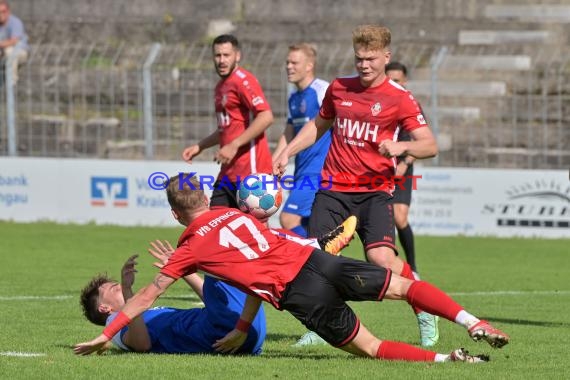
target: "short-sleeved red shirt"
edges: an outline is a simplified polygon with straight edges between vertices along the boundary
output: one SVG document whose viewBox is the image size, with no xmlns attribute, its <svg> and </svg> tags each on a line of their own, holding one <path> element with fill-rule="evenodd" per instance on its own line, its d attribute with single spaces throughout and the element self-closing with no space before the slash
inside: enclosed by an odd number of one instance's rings
<svg viewBox="0 0 570 380">
<path fill-rule="evenodd" d="M 282 234 L 277 234 L 253 217 L 236 209 L 220 208 L 202 214 L 189 225 L 179 239 L 178 247 L 165 266 L 161 269 L 161 273 L 176 279 L 199 270 L 224 280 L 250 294 L 257 296 L 279 308 L 279 301 L 287 284 L 294 279 L 315 248 L 298 244 Z"/>
<path fill-rule="evenodd" d="M 227 77 L 219 81 L 215 89 L 215 108 L 220 139 L 220 146 L 224 146 L 234 140 L 248 128 L 252 119 L 260 112 L 271 109 L 255 76 L 243 68 L 239 67 Z M 233 182 L 237 181 L 237 176 L 244 177 L 253 173 L 271 173 L 272 169 L 271 155 L 265 133 L 263 133 L 247 144 L 239 148 L 237 153 L 233 160 L 227 164 L 222 165 L 218 179 L 226 177 Z"/>
<path fill-rule="evenodd" d="M 320 117 L 329 120 L 334 119 L 332 143 L 322 170 L 323 187 L 334 191 L 353 192 L 368 192 L 380 190 L 391 193 L 394 184 L 383 179 L 391 179 L 395 172 L 395 160 L 381 155 L 378 151 L 380 142 L 387 139 L 396 141 L 400 128 L 408 132 L 427 125 L 419 105 L 411 93 L 391 80 L 387 79 L 376 87 L 363 87 L 357 75 L 356 77 L 338 78 L 332 82 L 327 91 L 320 110 Z"/>
</svg>

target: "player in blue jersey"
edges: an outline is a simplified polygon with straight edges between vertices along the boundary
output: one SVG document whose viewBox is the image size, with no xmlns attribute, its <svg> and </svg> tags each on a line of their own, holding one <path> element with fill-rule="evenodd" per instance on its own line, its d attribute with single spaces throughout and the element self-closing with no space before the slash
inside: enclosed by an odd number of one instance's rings
<svg viewBox="0 0 570 380">
<path fill-rule="evenodd" d="M 316 49 L 308 43 L 299 43 L 289 47 L 286 65 L 288 81 L 296 87 L 296 91 L 289 96 L 287 124 L 273 155 L 274 159 L 279 156 L 284 148 L 296 135 L 307 122 L 317 116 L 325 93 L 329 83 L 315 77 L 314 70 L 316 62 Z M 295 160 L 294 185 L 280 215 L 280 222 L 283 228 L 290 230 L 303 237 L 307 237 L 306 227 L 315 195 L 320 185 L 319 177 L 331 142 L 331 132 L 324 134 L 315 144 L 297 154 Z"/>
<path fill-rule="evenodd" d="M 145 311 L 141 318 L 137 318 L 113 337 L 112 342 L 123 350 L 138 352 L 167 353 L 214 353 L 213 344 L 233 329 L 245 304 L 246 295 L 237 289 L 219 280 L 206 275 L 203 281 L 198 275 L 194 274 L 184 278 L 204 302 L 205 308 L 179 309 L 167 307 L 158 307 Z M 127 300 L 133 296 L 132 288 L 137 255 L 133 255 L 127 260 L 121 271 L 121 284 L 102 275 L 93 278 L 81 293 L 81 302 L 86 318 L 97 325 L 105 325 L 111 322 Z M 235 353 L 240 354 L 260 354 L 266 333 L 266 327 L 264 310 L 260 309 L 252 324 L 245 344 Z M 154 264 L 159 267 L 166 263 L 170 255 L 174 250 L 168 242 L 162 243 L 156 240 L 148 251 L 161 261 Z"/>
<path fill-rule="evenodd" d="M 288 82 L 295 86 L 295 92 L 291 93 L 288 100 L 288 116 L 286 126 L 273 155 L 274 159 L 280 155 L 285 147 L 297 134 L 308 121 L 312 120 L 317 116 L 327 88 L 330 83 L 315 77 L 316 50 L 311 44 L 305 43 L 290 45 L 286 63 Z M 294 184 L 280 215 L 280 222 L 283 228 L 287 229 L 303 237 L 307 237 L 306 228 L 315 196 L 320 184 L 320 176 L 324 161 L 330 147 L 332 128 L 331 132 L 325 133 L 314 145 L 296 154 L 295 159 Z M 295 347 L 327 343 L 314 332 L 308 331 L 295 343 Z"/>
</svg>

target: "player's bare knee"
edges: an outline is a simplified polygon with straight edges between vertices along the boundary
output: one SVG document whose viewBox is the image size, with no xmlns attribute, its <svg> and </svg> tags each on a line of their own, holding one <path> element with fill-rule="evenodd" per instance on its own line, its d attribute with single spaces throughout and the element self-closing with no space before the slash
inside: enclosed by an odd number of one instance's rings
<svg viewBox="0 0 570 380">
<path fill-rule="evenodd" d="M 351 342 L 344 346 L 340 347 L 343 350 L 359 356 L 369 357 L 373 358 L 376 357 L 376 354 L 381 343 L 381 340 L 376 337 L 361 323 L 359 331 L 356 336 Z"/>
<path fill-rule="evenodd" d="M 408 291 L 413 281 L 403 277 L 396 274 L 392 274 L 391 280 L 388 288 L 385 295 L 385 298 L 395 300 L 406 300 Z"/>
<path fill-rule="evenodd" d="M 396 214 L 395 218 L 395 222 L 396 226 L 398 229 L 402 229 L 406 227 L 408 224 L 408 222 L 407 215 L 401 215 Z"/>
<path fill-rule="evenodd" d="M 379 247 L 366 250 L 367 257 L 370 262 L 382 267 L 391 269 L 395 263 L 395 261 L 397 258 L 393 249 L 389 247 Z"/>
</svg>

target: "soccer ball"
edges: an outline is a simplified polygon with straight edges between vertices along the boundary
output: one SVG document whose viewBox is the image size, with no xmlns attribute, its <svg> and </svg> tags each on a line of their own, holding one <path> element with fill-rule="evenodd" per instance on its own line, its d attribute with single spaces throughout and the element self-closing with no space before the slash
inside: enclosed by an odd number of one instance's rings
<svg viewBox="0 0 570 380">
<path fill-rule="evenodd" d="M 239 209 L 245 213 L 249 213 L 259 219 L 264 219 L 274 214 L 278 210 L 282 203 L 283 199 L 282 190 L 276 177 L 272 175 L 260 173 L 247 175 L 239 185 L 237 192 L 237 198 Z"/>
</svg>

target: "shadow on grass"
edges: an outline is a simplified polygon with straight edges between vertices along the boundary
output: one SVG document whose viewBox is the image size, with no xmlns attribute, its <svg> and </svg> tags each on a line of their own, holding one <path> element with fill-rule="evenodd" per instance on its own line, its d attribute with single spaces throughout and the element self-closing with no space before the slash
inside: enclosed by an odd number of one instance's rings
<svg viewBox="0 0 570 380">
<path fill-rule="evenodd" d="M 484 317 L 480 317 L 491 322 L 497 322 L 510 324 L 517 325 L 522 325 L 544 327 L 570 327 L 570 323 L 566 322 L 560 322 L 540 321 L 536 321 L 517 319 L 506 318 Z"/>
<path fill-rule="evenodd" d="M 325 360 L 338 359 L 340 354 L 344 357 L 341 350 L 335 350 L 330 353 L 326 353 L 307 350 L 308 349 L 303 348 L 296 352 L 276 350 L 265 350 L 262 355 L 259 356 L 260 359 L 268 359 L 272 360 L 279 359 L 286 359 L 311 360 L 311 361 L 318 360 Z M 351 356 L 348 354 L 347 358 L 352 358 L 357 359 L 357 356 Z"/>
<path fill-rule="evenodd" d="M 288 334 L 272 333 L 268 333 L 266 336 L 265 340 L 268 341 L 278 341 L 289 340 L 293 342 L 297 341 L 300 337 L 303 334 L 296 335 Z"/>
<path fill-rule="evenodd" d="M 303 334 L 288 334 L 272 333 L 268 333 L 266 336 L 265 341 L 280 342 L 289 340 L 292 344 L 296 342 Z M 400 342 L 405 343 L 412 345 L 418 345 L 419 343 L 418 341 L 410 340 L 399 340 Z M 326 347 L 328 344 L 322 344 L 320 345 L 316 345 L 313 347 Z"/>
</svg>

